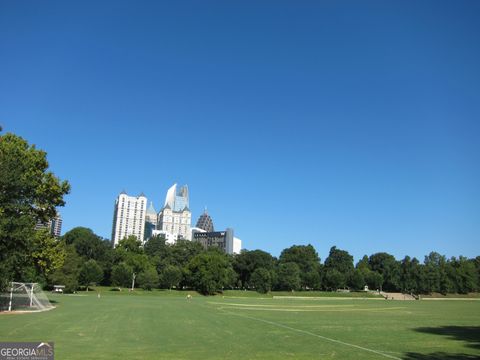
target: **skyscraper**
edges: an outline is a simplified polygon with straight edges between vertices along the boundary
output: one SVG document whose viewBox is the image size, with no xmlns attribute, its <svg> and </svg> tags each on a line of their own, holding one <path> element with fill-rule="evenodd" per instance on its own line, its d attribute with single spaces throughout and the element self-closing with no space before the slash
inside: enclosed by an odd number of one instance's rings
<svg viewBox="0 0 480 360">
<path fill-rule="evenodd" d="M 143 242 L 144 240 L 144 234 L 146 214 L 146 209 L 147 199 L 143 193 L 137 197 L 133 196 L 129 196 L 123 191 L 116 200 L 114 208 L 114 214 L 112 230 L 112 245 L 117 246 L 120 240 L 131 235 L 135 235 L 137 239 Z"/>
<path fill-rule="evenodd" d="M 189 208 L 189 194 L 187 184 L 177 189 L 177 184 L 174 184 L 167 192 L 166 198 L 164 206 L 158 215 L 158 221 L 157 230 L 163 231 L 174 235 L 179 238 L 190 239 L 191 215 Z"/>
<path fill-rule="evenodd" d="M 57 215 L 46 223 L 42 223 L 41 221 L 38 221 L 35 227 L 36 230 L 43 229 L 47 229 L 50 233 L 52 235 L 55 237 L 61 237 L 62 219 L 59 213 L 57 211 Z"/>
<path fill-rule="evenodd" d="M 196 227 L 206 231 L 207 232 L 214 232 L 214 228 L 213 221 L 209 214 L 208 213 L 206 207 L 204 211 L 204 212 L 199 218 L 197 222 Z"/>
<path fill-rule="evenodd" d="M 153 202 L 150 202 L 150 205 L 146 211 L 145 222 L 144 241 L 148 240 L 153 234 L 153 232 L 156 228 L 158 219 L 158 215 L 153 206 Z"/>
<path fill-rule="evenodd" d="M 172 210 L 177 212 L 182 211 L 185 207 L 188 208 L 189 206 L 189 194 L 187 185 L 177 188 L 177 184 L 175 184 L 168 189 L 166 197 L 164 206 L 169 205 Z"/>
</svg>

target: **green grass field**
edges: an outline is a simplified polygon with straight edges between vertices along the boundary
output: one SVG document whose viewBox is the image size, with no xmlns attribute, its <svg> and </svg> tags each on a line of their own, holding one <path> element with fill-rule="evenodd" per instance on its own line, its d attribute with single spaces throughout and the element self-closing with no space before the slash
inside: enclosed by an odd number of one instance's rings
<svg viewBox="0 0 480 360">
<path fill-rule="evenodd" d="M 0 341 L 55 341 L 55 359 L 300 359 L 480 359 L 480 301 L 470 300 L 450 301 L 394 301 L 354 298 L 273 299 L 228 292 L 226 296 L 206 297 L 195 295 L 191 301 L 186 300 L 184 294 L 175 292 L 117 292 L 103 291 L 100 299 L 92 292 L 75 295 L 49 295 L 57 307 L 48 312 L 21 314 L 0 314 Z"/>
</svg>

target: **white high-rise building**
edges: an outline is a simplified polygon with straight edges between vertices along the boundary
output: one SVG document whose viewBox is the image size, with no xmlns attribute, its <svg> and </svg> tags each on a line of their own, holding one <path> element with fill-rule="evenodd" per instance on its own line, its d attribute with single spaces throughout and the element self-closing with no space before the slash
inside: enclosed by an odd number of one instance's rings
<svg viewBox="0 0 480 360">
<path fill-rule="evenodd" d="M 166 198 L 164 206 L 158 215 L 158 222 L 157 229 L 170 234 L 173 234 L 175 238 L 181 238 L 190 240 L 191 214 L 189 207 L 189 198 L 188 187 L 185 185 L 177 189 L 177 184 L 174 184 L 167 192 Z"/>
<path fill-rule="evenodd" d="M 41 221 L 38 221 L 35 227 L 36 230 L 43 229 L 47 229 L 50 233 L 52 235 L 55 237 L 61 237 L 62 219 L 59 213 L 57 211 L 57 215 L 46 223 L 42 223 Z"/>
<path fill-rule="evenodd" d="M 118 245 L 119 241 L 131 235 L 135 235 L 139 241 L 144 241 L 144 236 L 146 213 L 147 199 L 143 193 L 137 197 L 133 196 L 129 196 L 123 191 L 118 197 L 115 202 L 113 223 L 112 232 L 112 243 L 114 247 Z"/>
</svg>

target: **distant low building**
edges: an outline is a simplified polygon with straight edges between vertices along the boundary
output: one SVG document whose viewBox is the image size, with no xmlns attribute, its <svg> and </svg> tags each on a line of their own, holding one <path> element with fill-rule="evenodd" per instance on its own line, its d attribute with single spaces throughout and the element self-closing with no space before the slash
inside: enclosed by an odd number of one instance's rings
<svg viewBox="0 0 480 360">
<path fill-rule="evenodd" d="M 167 231 L 161 230 L 153 230 L 152 233 L 152 237 L 155 236 L 161 236 L 165 238 L 167 244 L 173 245 L 174 244 L 180 239 L 182 239 L 182 237 L 177 234 L 174 234 Z"/>
<path fill-rule="evenodd" d="M 234 237 L 234 231 L 232 228 L 228 228 L 224 231 L 210 232 L 206 232 L 205 230 L 198 228 L 192 228 L 192 240 L 200 243 L 206 249 L 213 247 L 219 248 L 228 254 L 239 254 L 241 250 L 241 240 Z"/>
</svg>

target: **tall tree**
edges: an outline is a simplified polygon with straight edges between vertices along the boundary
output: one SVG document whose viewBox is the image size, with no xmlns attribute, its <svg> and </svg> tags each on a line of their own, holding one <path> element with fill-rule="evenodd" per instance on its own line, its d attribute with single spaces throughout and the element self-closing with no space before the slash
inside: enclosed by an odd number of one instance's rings
<svg viewBox="0 0 480 360">
<path fill-rule="evenodd" d="M 63 239 L 67 245 L 73 244 L 75 247 L 78 254 L 83 257 L 87 260 L 92 259 L 99 261 L 105 260 L 106 255 L 111 247 L 109 240 L 104 240 L 99 236 L 94 233 L 91 229 L 83 227 L 75 227 L 63 235 Z"/>
<path fill-rule="evenodd" d="M 80 285 L 87 286 L 87 291 L 89 285 L 95 285 L 101 282 L 103 278 L 103 269 L 99 266 L 95 260 L 91 259 L 83 263 L 83 264 L 80 270 L 79 277 L 79 281 Z"/>
<path fill-rule="evenodd" d="M 184 240 L 180 240 L 170 247 L 169 259 L 169 263 L 183 268 L 183 267 L 187 266 L 191 259 L 205 251 L 200 243 L 192 241 Z"/>
<path fill-rule="evenodd" d="M 48 171 L 49 165 L 47 161 L 45 152 L 37 149 L 22 138 L 10 133 L 0 136 L 0 289 L 5 288 L 10 280 L 24 281 L 24 269 L 29 266 L 31 259 L 32 242 L 34 237 L 34 228 L 37 221 L 46 222 L 56 216 L 56 207 L 65 205 L 63 198 L 70 190 L 68 182 L 59 180 L 52 172 Z"/>
<path fill-rule="evenodd" d="M 159 277 L 157 272 L 154 266 L 148 266 L 144 271 L 140 272 L 137 278 L 137 282 L 140 287 L 145 290 L 152 290 L 152 288 L 154 288 L 158 286 L 159 282 Z"/>
<path fill-rule="evenodd" d="M 168 244 L 166 244 L 166 241 L 165 236 L 161 235 L 155 235 L 157 236 L 153 236 L 145 243 L 144 248 L 144 250 L 147 255 L 152 257 L 157 256 L 165 256 L 167 252 L 168 248 Z"/>
<path fill-rule="evenodd" d="M 222 291 L 224 287 L 230 286 L 231 278 L 233 271 L 230 261 L 227 256 L 227 255 L 213 249 L 209 251 L 200 253 L 191 260 L 187 267 L 187 276 L 191 285 L 198 291 L 204 294 L 214 294 L 215 292 Z"/>
<path fill-rule="evenodd" d="M 283 250 L 279 258 L 279 264 L 294 263 L 299 267 L 300 273 L 300 286 L 303 288 L 318 288 L 320 285 L 320 259 L 314 247 L 310 245 L 295 245 Z"/>
<path fill-rule="evenodd" d="M 114 261 L 115 250 L 113 249 L 109 240 L 104 239 L 93 232 L 91 229 L 83 227 L 75 227 L 63 235 L 62 240 L 68 245 L 74 246 L 78 255 L 82 257 L 84 261 L 92 259 L 95 260 L 102 269 L 104 274 L 102 285 L 109 285 L 110 283 L 111 271 Z"/>
<path fill-rule="evenodd" d="M 426 282 L 425 287 L 426 292 L 439 292 L 445 294 L 450 291 L 452 284 L 451 284 L 448 276 L 447 261 L 446 257 L 436 252 L 431 252 L 429 255 L 425 256 L 424 264 L 425 266 L 425 278 Z"/>
<path fill-rule="evenodd" d="M 411 292 L 416 293 L 420 292 L 420 288 L 421 278 L 420 276 L 421 272 L 420 265 L 419 261 L 415 258 L 411 259 L 409 256 L 405 256 L 405 258 L 401 261 L 400 266 L 400 284 L 402 292 Z"/>
<path fill-rule="evenodd" d="M 330 250 L 329 255 L 325 261 L 325 267 L 328 271 L 328 269 L 335 269 L 341 273 L 345 275 L 350 273 L 354 269 L 353 262 L 353 256 L 348 253 L 347 251 L 338 249 L 334 245 Z"/>
<path fill-rule="evenodd" d="M 255 270 L 260 268 L 265 269 L 269 271 L 273 271 L 275 266 L 275 258 L 270 254 L 264 251 L 260 250 L 242 250 L 240 254 L 236 255 L 233 262 L 233 268 L 237 273 L 242 287 L 248 287 L 250 279 Z"/>
<path fill-rule="evenodd" d="M 73 245 L 69 245 L 65 247 L 65 251 L 66 255 L 62 267 L 56 270 L 48 277 L 50 285 L 65 285 L 65 292 L 74 292 L 78 287 L 78 278 L 80 270 L 82 263 L 82 258 L 79 257 Z"/>
<path fill-rule="evenodd" d="M 111 278 L 112 282 L 112 285 L 117 286 L 128 287 L 131 285 L 133 276 L 133 269 L 125 263 L 121 263 L 117 265 L 113 265 Z"/>
<path fill-rule="evenodd" d="M 173 287 L 178 287 L 178 286 L 182 280 L 183 276 L 182 271 L 178 266 L 172 265 L 167 265 L 163 271 L 160 275 L 160 280 L 161 286 L 170 289 Z"/>
<path fill-rule="evenodd" d="M 400 272 L 399 265 L 395 259 L 394 256 L 384 252 L 382 253 L 377 253 L 370 256 L 369 261 L 369 265 L 372 270 L 379 273 L 383 278 L 383 290 L 392 291 L 396 291 L 400 290 Z"/>
<path fill-rule="evenodd" d="M 253 273 L 251 276 L 251 284 L 255 287 L 256 291 L 262 293 L 266 293 L 270 291 L 272 287 L 273 282 L 272 271 L 270 271 L 264 268 L 257 268 Z"/>
<path fill-rule="evenodd" d="M 53 272 L 63 266 L 66 254 L 65 244 L 54 238 L 45 228 L 36 232 L 34 237 L 32 253 L 32 259 L 37 269 L 38 274 L 45 279 Z"/>
<path fill-rule="evenodd" d="M 329 268 L 331 269 L 326 269 L 325 274 L 324 282 L 325 287 L 329 290 L 336 290 L 340 288 L 344 288 L 346 285 L 347 279 L 346 275 L 334 268 Z"/>
<path fill-rule="evenodd" d="M 477 277 L 476 270 L 474 262 L 465 257 L 461 256 L 458 259 L 453 257 L 446 266 L 451 268 L 450 274 L 451 284 L 455 284 L 454 289 L 450 288 L 448 292 L 452 292 L 454 291 L 459 293 L 466 294 L 477 290 Z"/>
<path fill-rule="evenodd" d="M 291 291 L 300 289 L 301 285 L 301 280 L 300 267 L 294 262 L 288 262 L 284 263 L 280 263 L 277 270 L 277 286 L 279 290 L 284 290 Z"/>
<path fill-rule="evenodd" d="M 363 290 L 366 283 L 364 276 L 362 271 L 358 269 L 353 269 L 349 274 L 347 278 L 347 285 L 352 289 L 357 291 L 359 290 Z"/>
</svg>

